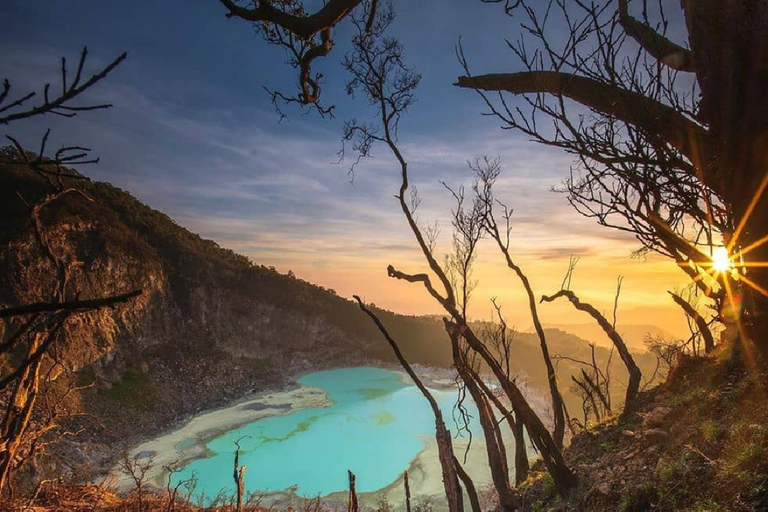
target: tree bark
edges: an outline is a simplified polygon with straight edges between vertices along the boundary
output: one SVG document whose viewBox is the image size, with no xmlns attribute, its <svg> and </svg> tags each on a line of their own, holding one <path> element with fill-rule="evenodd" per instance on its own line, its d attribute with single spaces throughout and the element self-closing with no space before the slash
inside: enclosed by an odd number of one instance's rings
<svg viewBox="0 0 768 512">
<path fill-rule="evenodd" d="M 407 469 L 403 474 L 406 505 L 406 512 L 411 512 L 411 496 L 409 482 L 409 477 Z"/>
<path fill-rule="evenodd" d="M 351 470 L 348 470 L 349 486 L 349 495 L 348 512 L 359 512 L 359 504 L 357 495 L 356 490 L 356 478 L 354 474 Z"/>
<path fill-rule="evenodd" d="M 516 384 L 509 379 L 485 346 L 467 326 L 462 326 L 464 338 L 473 350 L 477 351 L 488 365 L 510 401 L 518 417 L 518 421 L 522 421 L 525 425 L 532 442 L 541 455 L 546 468 L 552 477 L 560 493 L 565 496 L 577 483 L 577 477 L 566 464 L 559 447 L 544 424 L 525 398 Z M 454 324 L 453 328 L 458 328 Z"/>
<path fill-rule="evenodd" d="M 461 465 L 454 455 L 454 465 L 458 475 L 463 484 L 469 499 L 472 512 L 482 512 L 481 509 L 477 492 L 473 482 L 471 478 Z"/>
<path fill-rule="evenodd" d="M 27 430 L 38 392 L 41 358 L 39 358 L 26 367 L 16 383 L 0 428 L 0 497 L 9 484 L 10 475 L 14 468 L 14 463 L 23 444 L 24 435 Z M 38 333 L 33 335 L 28 350 L 28 354 L 34 354 L 43 343 L 44 334 Z"/>
<path fill-rule="evenodd" d="M 504 441 L 488 400 L 475 379 L 480 377 L 474 372 L 468 371 L 467 362 L 460 350 L 458 334 L 446 323 L 446 328 L 451 340 L 454 364 L 460 376 L 478 409 L 478 417 L 484 436 L 488 461 L 493 483 L 499 497 L 502 510 L 513 510 L 512 498 L 509 485 L 509 471 Z"/>
</svg>

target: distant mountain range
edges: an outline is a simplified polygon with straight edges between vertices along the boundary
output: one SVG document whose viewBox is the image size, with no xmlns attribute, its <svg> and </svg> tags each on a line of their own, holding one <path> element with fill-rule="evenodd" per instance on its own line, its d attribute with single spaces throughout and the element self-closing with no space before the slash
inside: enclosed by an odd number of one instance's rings
<svg viewBox="0 0 768 512">
<path fill-rule="evenodd" d="M 656 337 L 660 336 L 669 339 L 674 339 L 677 337 L 670 332 L 655 325 L 647 324 L 624 324 L 618 323 L 617 330 L 632 351 L 643 352 L 647 350 L 645 342 L 648 336 L 652 337 Z M 557 329 L 574 335 L 597 345 L 610 348 L 611 342 L 604 332 L 596 322 L 589 323 L 567 324 L 545 324 L 545 328 Z M 532 328 L 527 332 L 533 332 Z"/>
</svg>

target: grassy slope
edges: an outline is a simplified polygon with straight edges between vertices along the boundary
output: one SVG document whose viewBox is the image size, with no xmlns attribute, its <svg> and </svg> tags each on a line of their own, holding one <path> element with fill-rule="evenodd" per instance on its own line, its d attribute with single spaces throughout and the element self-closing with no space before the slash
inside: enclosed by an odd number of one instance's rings
<svg viewBox="0 0 768 512">
<path fill-rule="evenodd" d="M 611 510 L 627 512 L 648 510 L 701 512 L 710 511 L 768 511 L 768 374 L 764 367 L 756 368 L 749 363 L 742 363 L 733 346 L 721 346 L 712 358 L 682 359 L 665 384 L 642 395 L 640 410 L 625 422 L 609 421 L 575 437 L 565 459 L 580 473 L 581 484 L 567 500 L 557 496 L 550 478 L 542 474 L 535 475 L 519 491 L 521 510 L 540 511 L 594 511 Z M 651 427 L 644 424 L 644 419 L 660 406 L 671 410 L 658 428 L 667 434 L 656 441 L 645 435 Z"/>
</svg>

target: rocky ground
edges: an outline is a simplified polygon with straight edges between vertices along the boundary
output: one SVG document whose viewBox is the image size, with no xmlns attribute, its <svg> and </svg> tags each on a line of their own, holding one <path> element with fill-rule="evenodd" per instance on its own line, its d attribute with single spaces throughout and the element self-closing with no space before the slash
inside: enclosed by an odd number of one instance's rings
<svg viewBox="0 0 768 512">
<path fill-rule="evenodd" d="M 566 459 L 579 475 L 580 485 L 567 499 L 558 496 L 552 481 L 544 472 L 534 476 L 519 489 L 518 497 L 520 510 L 561 512 L 614 510 L 619 511 L 768 511 L 768 374 L 739 361 L 731 347 L 723 347 L 714 358 L 683 359 L 664 385 L 643 394 L 637 411 L 626 418 L 607 421 L 575 436 L 566 452 Z"/>
</svg>

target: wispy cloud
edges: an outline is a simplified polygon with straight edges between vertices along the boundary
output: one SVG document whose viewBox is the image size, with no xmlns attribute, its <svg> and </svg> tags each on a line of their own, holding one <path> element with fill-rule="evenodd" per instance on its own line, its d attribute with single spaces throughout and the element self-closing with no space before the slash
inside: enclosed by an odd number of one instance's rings
<svg viewBox="0 0 768 512">
<path fill-rule="evenodd" d="M 383 270 L 388 262 L 402 266 L 408 271 L 425 271 L 424 261 L 393 197 L 399 186 L 399 169 L 384 147 L 375 148 L 374 157 L 360 163 L 351 183 L 346 164 L 336 164 L 340 140 L 339 126 L 298 119 L 279 125 L 271 112 L 227 105 L 221 108 L 181 108 L 171 99 L 158 97 L 136 85 L 107 82 L 96 90 L 94 100 L 116 103 L 113 110 L 64 121 L 53 118 L 12 127 L 33 148 L 45 127 L 53 127 L 55 143 L 88 143 L 103 158 L 100 166 L 83 171 L 125 188 L 150 205 L 165 212 L 192 231 L 253 258 L 257 263 L 275 266 L 336 289 L 345 296 L 357 292 L 379 304 L 408 313 L 436 312 L 436 306 L 424 295 L 385 278 Z M 587 295 L 610 304 L 617 274 L 626 274 L 631 303 L 661 296 L 677 274 L 673 266 L 655 259 L 643 269 L 627 257 L 638 245 L 629 235 L 602 228 L 575 213 L 563 195 L 550 192 L 567 175 L 571 162 L 569 157 L 488 126 L 486 130 L 456 131 L 438 136 L 402 131 L 402 150 L 408 160 L 411 180 L 424 199 L 417 213 L 421 223 L 437 221 L 442 227 L 439 249 L 444 252 L 449 242 L 452 199 L 440 181 L 455 187 L 472 180 L 466 161 L 485 155 L 501 157 L 505 169 L 497 185 L 496 195 L 513 209 L 512 249 L 542 292 L 553 292 L 559 285 L 569 254 L 581 256 L 579 287 Z M 481 282 L 476 294 L 480 303 L 497 295 L 516 307 L 524 303 L 518 284 L 510 275 L 492 244 L 484 244 L 477 275 Z M 14 54 L 29 64 L 23 82 L 33 84 L 43 76 L 42 69 L 54 52 Z M 198 83 L 199 94 L 219 94 Z"/>
</svg>

